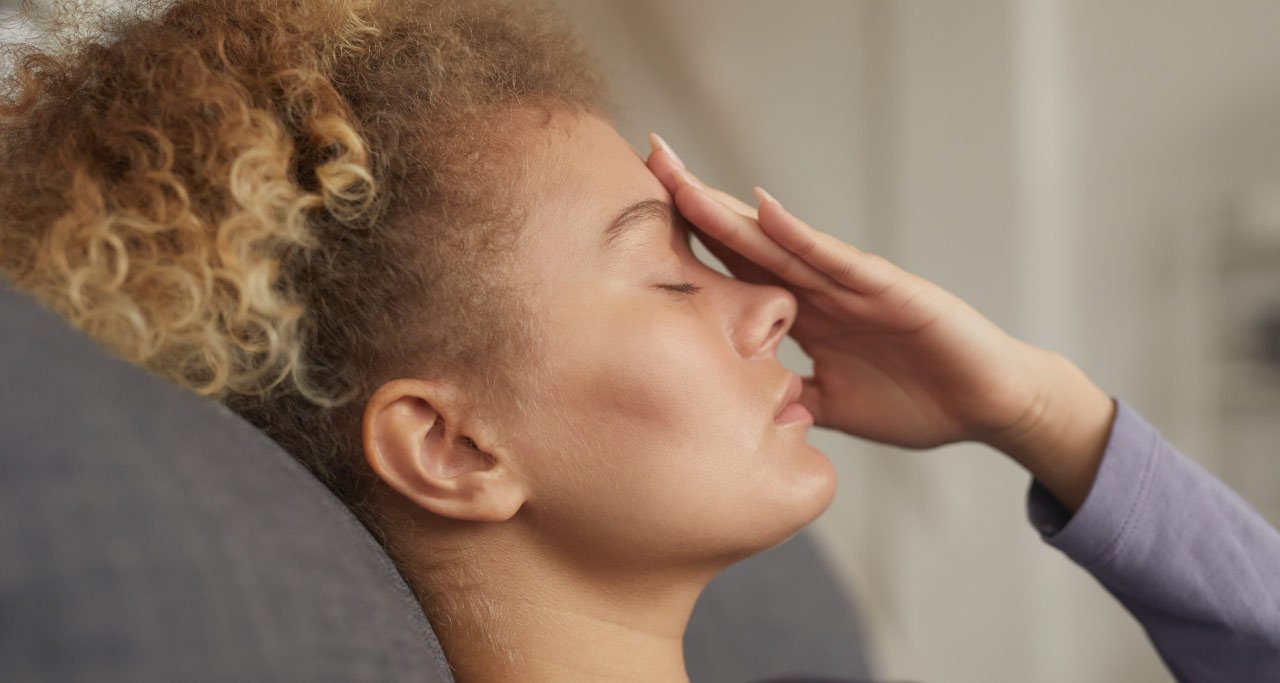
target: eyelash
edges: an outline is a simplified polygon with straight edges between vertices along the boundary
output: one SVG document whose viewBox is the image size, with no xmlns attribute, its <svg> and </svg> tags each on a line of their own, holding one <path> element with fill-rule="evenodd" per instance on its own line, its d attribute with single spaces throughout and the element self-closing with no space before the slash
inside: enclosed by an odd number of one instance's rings
<svg viewBox="0 0 1280 683">
<path fill-rule="evenodd" d="M 696 294 L 702 290 L 702 287 L 689 282 L 684 282 L 684 283 L 665 285 L 660 285 L 664 288 L 686 294 Z"/>
</svg>

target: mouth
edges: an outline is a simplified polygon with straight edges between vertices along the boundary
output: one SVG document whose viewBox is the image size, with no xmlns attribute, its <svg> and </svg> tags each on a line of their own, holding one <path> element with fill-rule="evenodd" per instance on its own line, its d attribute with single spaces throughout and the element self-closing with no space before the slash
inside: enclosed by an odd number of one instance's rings
<svg viewBox="0 0 1280 683">
<path fill-rule="evenodd" d="M 797 402 L 793 402 L 785 407 L 774 419 L 775 423 L 780 424 L 798 423 L 803 422 L 811 425 L 814 421 L 812 414 L 801 404 Z"/>
<path fill-rule="evenodd" d="M 780 424 L 786 423 L 807 421 L 812 425 L 814 417 L 803 405 L 798 402 L 802 392 L 803 386 L 801 378 L 798 374 L 790 373 L 790 378 L 780 397 L 773 421 Z"/>
</svg>

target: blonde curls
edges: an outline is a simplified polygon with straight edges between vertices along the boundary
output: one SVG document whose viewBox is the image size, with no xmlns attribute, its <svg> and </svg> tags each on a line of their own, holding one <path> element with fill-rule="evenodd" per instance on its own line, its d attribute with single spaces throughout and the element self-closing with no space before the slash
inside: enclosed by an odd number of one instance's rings
<svg viewBox="0 0 1280 683">
<path fill-rule="evenodd" d="M 260 394 L 287 380 L 308 400 L 330 406 L 342 401 L 306 383 L 300 324 L 305 309 L 292 292 L 279 290 L 282 253 L 319 247 L 308 217 L 320 207 L 342 222 L 355 223 L 373 206 L 377 188 L 368 165 L 368 152 L 344 100 L 320 69 L 320 54 L 296 50 L 287 64 L 258 81 L 279 88 L 281 107 L 274 110 L 256 101 L 226 50 L 227 30 L 207 36 L 217 60 L 200 53 L 198 43 L 161 43 L 155 26 L 130 26 L 121 42 L 80 44 L 79 50 L 55 56 L 18 46 L 15 80 L 10 82 L 2 114 L 12 143 L 8 151 L 24 176 L 15 187 L 38 185 L 46 194 L 5 193 L 48 224 L 15 225 L 17 243 L 5 240 L 1 265 L 13 280 L 117 354 L 205 395 Z M 318 188 L 306 190 L 291 175 L 295 154 L 294 121 L 329 158 L 315 168 Z M 329 26 L 344 50 L 357 49 L 356 37 L 378 32 L 354 14 L 354 5 Z M 132 97 L 107 89 L 108 78 L 123 84 L 130 76 L 145 77 L 156 91 Z M 217 209 L 192 203 L 193 190 L 209 199 L 221 189 L 227 201 Z M 199 113 L 196 122 L 174 122 L 177 113 Z M 51 154 L 33 156 L 32 143 L 52 147 Z M 85 122 L 84 107 L 93 107 L 102 119 Z M 58 24 L 65 25 L 71 6 L 62 6 Z M 41 139 L 12 139 L 20 132 L 40 134 Z M 175 155 L 185 156 L 186 168 L 175 168 Z M 59 132 L 58 123 L 80 126 Z M 276 40 L 302 39 L 277 33 Z"/>
<path fill-rule="evenodd" d="M 534 353 L 533 318 L 506 275 L 522 212 L 511 181 L 514 112 L 562 108 L 608 116 L 611 108 L 598 69 L 548 6 L 521 0 L 193 0 L 140 4 L 132 14 L 108 15 L 72 0 L 40 18 L 41 43 L 6 45 L 0 123 L 0 272 L 121 357 L 228 406 L 268 433 L 339 494 L 376 533 L 375 512 L 362 506 L 370 480 L 360 447 L 358 416 L 361 401 L 390 371 L 442 375 L 473 383 L 485 398 L 511 397 L 510 384 Z"/>
</svg>

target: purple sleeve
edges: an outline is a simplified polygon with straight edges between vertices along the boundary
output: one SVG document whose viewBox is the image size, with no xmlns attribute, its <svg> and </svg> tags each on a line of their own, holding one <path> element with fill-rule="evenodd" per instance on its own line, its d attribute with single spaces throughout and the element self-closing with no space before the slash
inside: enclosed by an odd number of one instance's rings
<svg viewBox="0 0 1280 683">
<path fill-rule="evenodd" d="M 1125 402 L 1115 397 L 1116 414 L 1096 480 L 1081 507 L 1072 515 L 1034 479 L 1027 495 L 1027 515 L 1043 540 L 1086 569 L 1139 620 L 1164 662 L 1179 681 L 1280 681 L 1280 533 L 1225 484 L 1174 448 L 1155 428 Z"/>
</svg>

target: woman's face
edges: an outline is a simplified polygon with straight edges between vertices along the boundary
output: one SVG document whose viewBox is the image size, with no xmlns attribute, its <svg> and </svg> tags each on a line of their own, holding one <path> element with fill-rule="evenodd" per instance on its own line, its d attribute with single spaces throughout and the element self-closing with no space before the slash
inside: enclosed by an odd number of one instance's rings
<svg viewBox="0 0 1280 683">
<path fill-rule="evenodd" d="M 670 195 L 641 157 L 607 122 L 595 117 L 561 115 L 552 127 L 540 132 L 527 157 L 529 179 L 542 196 L 530 214 L 519 259 L 548 340 L 548 377 L 526 423 L 510 426 L 512 464 L 518 471 L 527 497 L 519 513 L 528 516 L 538 547 L 564 560 L 630 573 L 676 566 L 714 571 L 783 542 L 827 508 L 835 492 L 835 470 L 826 456 L 805 442 L 808 422 L 775 423 L 774 418 L 791 374 L 777 360 L 778 345 L 791 326 L 797 311 L 795 296 L 781 287 L 755 285 L 727 276 L 701 262 L 690 247 L 690 227 L 672 208 Z M 605 231 L 620 213 L 642 202 L 625 228 L 610 241 Z M 687 281 L 702 289 L 695 294 L 670 289 Z"/>
</svg>

